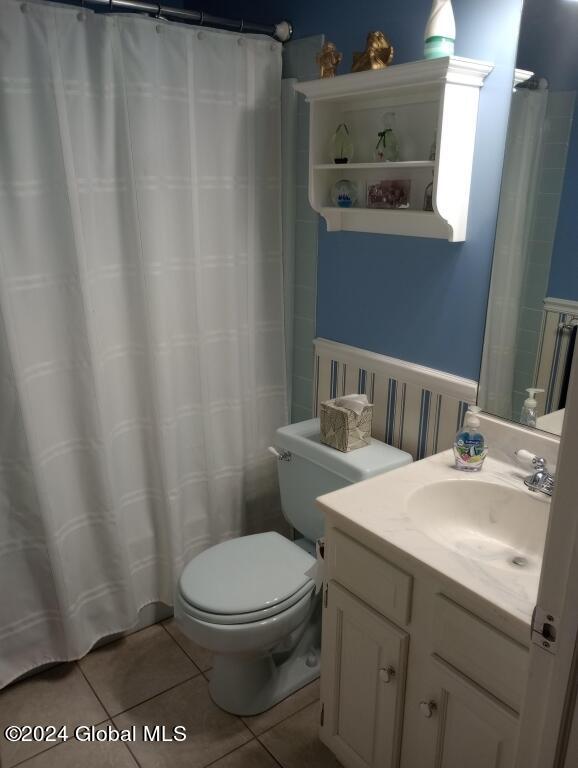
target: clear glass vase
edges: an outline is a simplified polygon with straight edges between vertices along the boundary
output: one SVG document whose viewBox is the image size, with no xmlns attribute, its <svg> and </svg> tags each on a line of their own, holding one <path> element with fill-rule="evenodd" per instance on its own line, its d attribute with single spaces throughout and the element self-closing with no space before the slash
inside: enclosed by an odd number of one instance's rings
<svg viewBox="0 0 578 768">
<path fill-rule="evenodd" d="M 331 140 L 330 153 L 331 160 L 336 164 L 345 164 L 351 161 L 353 156 L 353 143 L 351 139 L 349 126 L 345 123 L 340 123 L 337 128 Z"/>
<path fill-rule="evenodd" d="M 396 162 L 400 160 L 400 145 L 396 130 L 396 117 L 394 112 L 389 112 L 384 114 L 383 119 L 383 130 L 378 133 L 378 138 L 374 153 L 374 160 L 378 162 Z"/>
</svg>

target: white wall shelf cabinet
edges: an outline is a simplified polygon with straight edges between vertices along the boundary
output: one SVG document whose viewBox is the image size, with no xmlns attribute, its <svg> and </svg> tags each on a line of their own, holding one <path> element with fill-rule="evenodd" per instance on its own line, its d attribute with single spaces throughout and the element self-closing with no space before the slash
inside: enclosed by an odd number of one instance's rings
<svg viewBox="0 0 578 768">
<path fill-rule="evenodd" d="M 438 238 L 456 242 L 466 240 L 469 198 L 480 90 L 493 65 L 455 56 L 391 66 L 383 70 L 362 72 L 295 84 L 295 88 L 305 95 L 310 105 L 309 196 L 312 207 L 324 217 L 329 231 L 344 230 Z M 410 209 L 371 209 L 366 207 L 367 186 L 382 180 L 410 180 Z M 372 162 L 378 132 L 382 130 L 383 114 L 389 111 L 395 112 L 402 159 L 391 163 Z M 330 142 L 337 125 L 344 122 L 350 127 L 354 146 L 353 163 L 333 164 L 330 155 Z M 357 185 L 359 196 L 356 205 L 349 209 L 331 205 L 331 187 L 340 178 L 347 178 Z M 424 192 L 433 176 L 433 213 L 423 210 Z M 436 139 L 436 162 L 428 160 L 435 135 Z"/>
</svg>

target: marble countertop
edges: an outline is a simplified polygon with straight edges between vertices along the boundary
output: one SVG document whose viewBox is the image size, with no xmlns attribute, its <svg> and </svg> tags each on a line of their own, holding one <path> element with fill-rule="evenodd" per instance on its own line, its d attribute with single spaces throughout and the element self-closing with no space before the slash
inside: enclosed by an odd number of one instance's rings
<svg viewBox="0 0 578 768">
<path fill-rule="evenodd" d="M 557 435 L 561 435 L 562 431 L 565 413 L 565 409 L 561 409 L 556 411 L 546 414 L 537 418 L 537 428 Z"/>
<path fill-rule="evenodd" d="M 523 480 L 528 474 L 528 469 L 501 462 L 489 456 L 480 472 L 470 473 L 455 470 L 452 450 L 435 455 L 393 471 L 320 497 L 318 502 L 329 523 L 342 528 L 370 548 L 375 548 L 375 539 L 385 542 L 398 552 L 416 559 L 441 575 L 495 607 L 507 618 L 515 619 L 518 627 L 528 628 L 536 602 L 541 568 L 541 551 L 527 567 L 518 568 L 512 565 L 471 557 L 432 538 L 411 513 L 408 501 L 413 493 L 429 484 L 445 480 L 458 480 L 467 483 L 483 482 L 509 487 L 528 494 L 528 527 L 539 518 L 545 534 L 549 511 L 550 499 L 542 494 L 533 494 L 524 488 Z M 525 496 L 519 499 L 525 514 Z"/>
</svg>

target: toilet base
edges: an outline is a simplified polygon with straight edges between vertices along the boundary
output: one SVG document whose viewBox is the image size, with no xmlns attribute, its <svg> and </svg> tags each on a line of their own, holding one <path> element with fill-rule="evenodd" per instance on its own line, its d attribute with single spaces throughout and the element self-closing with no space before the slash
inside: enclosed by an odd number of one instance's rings
<svg viewBox="0 0 578 768">
<path fill-rule="evenodd" d="M 241 654 L 215 654 L 213 667 L 210 673 L 209 691 L 214 703 L 222 709 L 233 714 L 243 716 L 252 716 L 267 710 L 294 692 L 317 678 L 320 671 L 320 622 L 315 615 L 306 625 L 301 637 L 295 642 L 292 650 L 285 650 L 290 641 L 268 653 L 253 656 Z"/>
<path fill-rule="evenodd" d="M 252 716 L 267 710 L 297 690 L 319 677 L 319 655 L 315 666 L 308 666 L 305 658 L 301 657 L 289 659 L 277 668 L 270 657 L 250 661 L 223 656 L 215 658 L 215 666 L 211 672 L 209 691 L 214 703 L 222 709 L 230 713 L 241 716 Z"/>
</svg>

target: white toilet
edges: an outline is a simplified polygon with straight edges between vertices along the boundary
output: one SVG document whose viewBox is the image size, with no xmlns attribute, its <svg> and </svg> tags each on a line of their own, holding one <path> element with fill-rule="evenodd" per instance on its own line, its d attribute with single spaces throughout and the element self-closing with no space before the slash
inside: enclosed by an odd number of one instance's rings
<svg viewBox="0 0 578 768">
<path fill-rule="evenodd" d="M 319 442 L 319 420 L 314 419 L 278 429 L 275 438 L 283 515 L 302 537 L 293 542 L 274 532 L 241 537 L 211 547 L 191 560 L 181 574 L 175 604 L 175 616 L 182 631 L 199 645 L 213 652 L 214 659 L 209 688 L 212 698 L 220 708 L 238 715 L 251 715 L 262 712 L 318 676 L 319 670 L 321 615 L 321 594 L 315 584 L 315 541 L 323 535 L 323 516 L 314 503 L 318 496 L 412 462 L 410 455 L 374 439 L 369 446 L 343 454 Z"/>
</svg>

